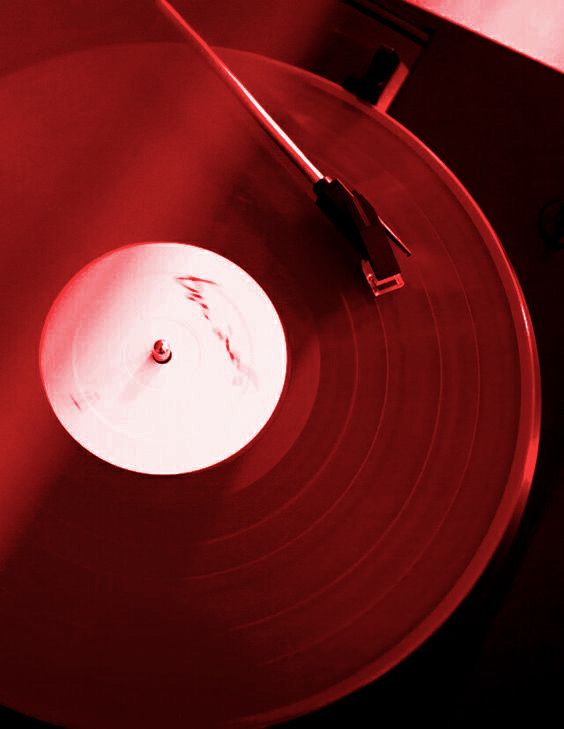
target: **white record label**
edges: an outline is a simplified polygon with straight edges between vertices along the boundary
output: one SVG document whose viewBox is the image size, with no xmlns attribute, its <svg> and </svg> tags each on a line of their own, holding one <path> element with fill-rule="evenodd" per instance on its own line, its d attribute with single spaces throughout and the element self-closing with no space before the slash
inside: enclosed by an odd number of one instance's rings
<svg viewBox="0 0 564 729">
<path fill-rule="evenodd" d="M 110 252 L 88 264 L 69 281 L 50 308 L 40 343 L 40 373 L 50 405 L 66 430 L 85 448 L 103 460 L 126 469 L 149 474 L 175 474 L 195 471 L 217 464 L 239 451 L 255 437 L 270 418 L 280 398 L 286 376 L 287 354 L 283 327 L 273 304 L 258 283 L 237 265 L 214 252 L 192 245 L 160 242 L 130 245 Z"/>
</svg>

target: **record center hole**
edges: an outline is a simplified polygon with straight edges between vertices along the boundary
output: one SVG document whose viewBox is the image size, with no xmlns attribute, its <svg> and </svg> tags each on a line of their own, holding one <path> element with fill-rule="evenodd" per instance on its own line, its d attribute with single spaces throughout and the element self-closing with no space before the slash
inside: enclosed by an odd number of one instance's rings
<svg viewBox="0 0 564 729">
<path fill-rule="evenodd" d="M 171 347 L 169 343 L 166 339 L 159 339 L 155 341 L 152 350 L 152 356 L 156 363 L 163 364 L 169 362 L 172 356 L 172 351 Z"/>
</svg>

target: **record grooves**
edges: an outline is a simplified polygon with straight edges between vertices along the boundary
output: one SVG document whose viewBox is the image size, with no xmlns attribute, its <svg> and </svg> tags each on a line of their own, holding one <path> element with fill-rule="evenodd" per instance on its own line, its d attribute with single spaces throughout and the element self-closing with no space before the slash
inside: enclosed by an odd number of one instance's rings
<svg viewBox="0 0 564 729">
<path fill-rule="evenodd" d="M 0 103 L 8 110 L 4 137 L 6 176 L 2 189 L 9 240 L 1 255 L 7 276 L 3 338 L 13 342 L 17 365 L 2 363 L 19 407 L 5 432 L 4 589 L 0 603 L 2 674 L 0 702 L 53 723 L 90 727 L 177 725 L 179 719 L 194 726 L 263 726 L 312 710 L 380 676 L 423 642 L 453 611 L 473 585 L 524 505 L 532 477 L 538 440 L 539 382 L 534 340 L 523 295 L 496 237 L 467 193 L 437 159 L 400 125 L 360 104 L 333 85 L 300 70 L 251 54 L 226 50 L 223 56 L 311 157 L 361 191 L 413 250 L 414 256 L 401 265 L 406 287 L 376 301 L 361 284 L 353 257 L 306 193 L 297 175 L 216 80 L 183 45 L 154 43 L 108 47 L 62 56 L 3 78 Z M 67 282 L 93 260 L 127 244 L 167 240 L 198 245 L 233 262 L 260 286 L 281 319 L 288 355 L 285 385 L 265 427 L 239 451 L 205 469 L 173 476 L 129 472 L 96 458 L 64 432 L 43 393 L 38 365 L 39 339 L 49 308 Z"/>
</svg>

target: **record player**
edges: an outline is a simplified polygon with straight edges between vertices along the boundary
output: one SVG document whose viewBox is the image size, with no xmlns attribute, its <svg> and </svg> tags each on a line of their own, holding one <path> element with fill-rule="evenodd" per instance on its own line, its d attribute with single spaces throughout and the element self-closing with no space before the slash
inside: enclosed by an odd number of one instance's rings
<svg viewBox="0 0 564 729">
<path fill-rule="evenodd" d="M 0 699 L 8 722 L 23 714 L 61 726 L 286 726 L 402 724 L 427 718 L 442 726 L 462 726 L 485 711 L 505 717 L 552 702 L 561 664 L 559 548 L 557 519 L 561 412 L 558 275 L 562 267 L 562 142 L 557 114 L 546 111 L 563 90 L 559 73 L 399 2 L 240 3 L 69 3 L 38 9 L 24 2 L 6 13 L 2 85 L 3 157 L 4 382 L 1 643 Z M 256 119 L 257 104 L 278 127 L 269 137 Z M 189 28 L 196 28 L 215 50 L 195 45 Z"/>
</svg>

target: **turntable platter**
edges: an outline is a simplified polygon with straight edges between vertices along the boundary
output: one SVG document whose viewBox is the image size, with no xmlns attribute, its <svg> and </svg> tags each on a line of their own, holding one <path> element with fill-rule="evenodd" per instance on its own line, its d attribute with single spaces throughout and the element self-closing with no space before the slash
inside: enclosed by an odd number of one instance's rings
<svg viewBox="0 0 564 729">
<path fill-rule="evenodd" d="M 225 51 L 226 60 L 314 160 L 361 191 L 413 250 L 414 256 L 401 262 L 406 287 L 375 301 L 358 276 L 357 264 L 304 190 L 301 179 L 211 74 L 198 66 L 185 45 L 157 43 L 107 47 L 62 56 L 2 78 L 0 100 L 6 112 L 2 136 L 4 245 L 0 253 L 4 275 L 2 335 L 11 355 L 2 359 L 4 398 L 1 525 L 3 580 L 0 607 L 2 665 L 0 703 L 63 726 L 262 726 L 310 711 L 380 676 L 417 647 L 444 622 L 469 591 L 523 509 L 535 463 L 539 423 L 539 380 L 534 339 L 523 295 L 497 239 L 473 201 L 444 165 L 403 127 L 312 74 L 251 54 Z M 151 475 L 124 470 L 98 458 L 68 435 L 52 411 L 40 381 L 39 341 L 49 310 L 68 282 L 93 261 L 126 244 L 166 240 L 200 246 L 231 261 L 256 282 L 273 306 L 284 330 L 288 357 L 285 386 L 269 420 L 247 447 L 226 460 L 183 475 Z"/>
</svg>

